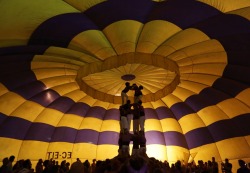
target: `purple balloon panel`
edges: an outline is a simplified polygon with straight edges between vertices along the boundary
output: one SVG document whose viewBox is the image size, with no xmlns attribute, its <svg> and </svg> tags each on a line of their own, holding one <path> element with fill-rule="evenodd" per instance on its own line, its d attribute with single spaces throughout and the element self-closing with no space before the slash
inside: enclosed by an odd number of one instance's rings
<svg viewBox="0 0 250 173">
<path fill-rule="evenodd" d="M 97 145 L 98 144 L 99 132 L 93 130 L 87 129 L 83 129 L 85 130 L 80 130 L 78 131 L 76 136 L 75 143 L 89 143 Z"/>
</svg>

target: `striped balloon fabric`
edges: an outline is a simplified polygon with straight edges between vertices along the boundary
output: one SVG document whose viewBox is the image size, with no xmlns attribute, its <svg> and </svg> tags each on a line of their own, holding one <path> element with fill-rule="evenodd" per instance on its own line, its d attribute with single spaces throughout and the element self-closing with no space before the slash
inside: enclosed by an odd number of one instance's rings
<svg viewBox="0 0 250 173">
<path fill-rule="evenodd" d="M 143 95 L 142 100 L 145 111 L 145 134 L 147 141 L 147 156 L 174 163 L 178 160 L 186 162 L 210 159 L 215 156 L 219 162 L 227 158 L 235 165 L 240 157 L 250 162 L 250 45 L 250 0 L 168 0 L 162 1 L 140 0 L 35 0 L 0 0 L 0 160 L 14 154 L 17 160 L 30 158 L 35 164 L 40 158 L 45 159 L 67 160 L 72 163 L 78 158 L 103 160 L 117 155 L 120 126 L 120 117 L 121 93 L 127 81 L 143 86 Z M 128 91 L 129 100 L 133 101 L 134 91 Z"/>
</svg>

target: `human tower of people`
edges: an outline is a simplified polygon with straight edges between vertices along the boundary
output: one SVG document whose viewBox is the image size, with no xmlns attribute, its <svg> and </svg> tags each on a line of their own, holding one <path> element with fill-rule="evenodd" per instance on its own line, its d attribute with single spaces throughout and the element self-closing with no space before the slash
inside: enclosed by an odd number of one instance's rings
<svg viewBox="0 0 250 173">
<path fill-rule="evenodd" d="M 142 102 L 141 100 L 143 95 L 142 94 L 143 86 L 138 86 L 135 84 L 131 85 L 129 84 L 131 83 L 127 82 L 125 84 L 125 88 L 121 91 L 122 104 L 119 109 L 120 113 L 120 135 L 118 143 L 119 145 L 119 151 L 124 155 L 130 155 L 129 146 L 129 145 L 132 140 L 133 144 L 132 151 L 131 155 L 136 155 L 146 153 L 146 140 L 144 131 L 145 117 L 144 107 L 142 106 Z M 134 91 L 134 101 L 132 104 L 127 94 L 130 90 Z M 131 134 L 130 131 L 131 122 L 133 122 L 132 127 L 133 125 L 133 129 Z"/>
</svg>

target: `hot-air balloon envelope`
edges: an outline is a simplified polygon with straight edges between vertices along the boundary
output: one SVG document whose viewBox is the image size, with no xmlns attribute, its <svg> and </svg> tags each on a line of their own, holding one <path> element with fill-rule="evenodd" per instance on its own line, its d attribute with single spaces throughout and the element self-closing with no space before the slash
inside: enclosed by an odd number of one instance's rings
<svg viewBox="0 0 250 173">
<path fill-rule="evenodd" d="M 250 116 L 250 60 L 250 0 L 199 0 L 168 0 L 162 1 L 140 0 L 84 0 L 80 1 L 72 0 L 38 0 L 34 1 L 2 0 L 0 4 L 0 114 L 0 159 L 14 155 L 17 160 L 30 158 L 34 164 L 40 159 L 55 159 L 59 161 L 66 160 L 73 163 L 78 157 L 82 160 L 89 159 L 103 160 L 117 155 L 120 126 L 119 107 L 121 103 L 121 93 L 127 81 L 143 86 L 143 95 L 142 100 L 145 111 L 145 134 L 147 141 L 147 156 L 174 163 L 178 160 L 188 162 L 202 160 L 207 161 L 214 157 L 220 162 L 227 158 L 235 165 L 240 157 L 250 162 L 250 132 L 249 128 Z M 132 101 L 134 92 L 129 90 L 128 95 Z"/>
</svg>

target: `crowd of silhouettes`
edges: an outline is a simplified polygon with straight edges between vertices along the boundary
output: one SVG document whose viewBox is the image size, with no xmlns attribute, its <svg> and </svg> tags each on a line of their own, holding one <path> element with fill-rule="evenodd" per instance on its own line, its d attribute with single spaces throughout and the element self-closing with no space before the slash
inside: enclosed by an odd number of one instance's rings
<svg viewBox="0 0 250 173">
<path fill-rule="evenodd" d="M 37 163 L 33 169 L 30 159 L 23 160 L 19 160 L 14 164 L 11 158 L 4 158 L 2 166 L 0 168 L 0 173 L 211 173 L 228 172 L 232 172 L 232 165 L 227 158 L 224 162 L 221 163 L 221 171 L 219 171 L 219 166 L 214 157 L 206 162 L 199 160 L 197 164 L 193 161 L 189 163 L 185 164 L 184 162 L 179 160 L 174 163 L 170 164 L 166 161 L 160 161 L 153 157 L 148 157 L 145 152 L 140 152 L 134 155 L 128 155 L 119 150 L 118 155 L 111 159 L 99 160 L 93 159 L 91 164 L 88 160 L 82 161 L 78 158 L 71 164 L 65 160 L 61 161 L 60 165 L 57 161 L 51 159 L 49 160 L 45 160 L 39 159 Z M 250 173 L 250 163 L 247 165 L 244 160 L 239 159 L 238 162 L 239 166 L 236 173 Z M 228 164 L 228 167 L 225 165 Z"/>
</svg>

